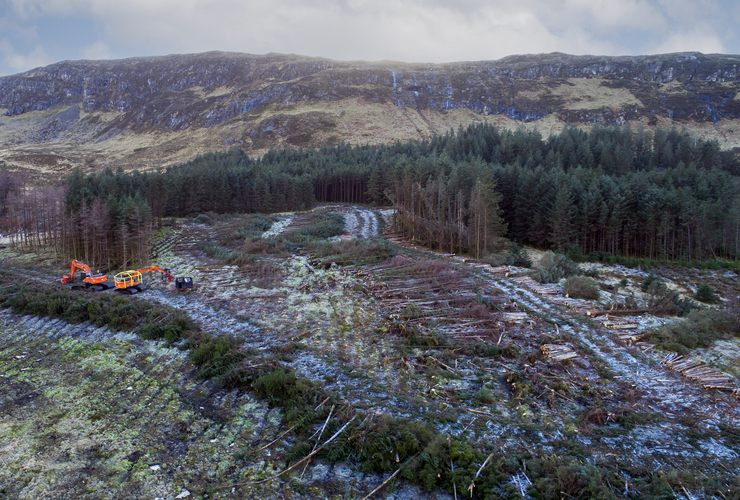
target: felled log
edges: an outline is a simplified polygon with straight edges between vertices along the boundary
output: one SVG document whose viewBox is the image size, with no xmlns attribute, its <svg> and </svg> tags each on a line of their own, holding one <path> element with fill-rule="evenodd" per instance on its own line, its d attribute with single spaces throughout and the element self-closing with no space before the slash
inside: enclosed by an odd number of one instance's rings
<svg viewBox="0 0 740 500">
<path fill-rule="evenodd" d="M 549 358 L 556 361 L 560 361 L 570 359 L 578 356 L 570 347 L 566 346 L 551 344 L 545 344 L 541 346 L 541 351 Z"/>
<path fill-rule="evenodd" d="M 527 313 L 519 313 L 510 312 L 506 313 L 502 313 L 501 317 L 504 322 L 509 323 L 520 324 L 527 320 L 528 316 Z"/>
<path fill-rule="evenodd" d="M 602 315 L 621 316 L 638 315 L 645 314 L 651 311 L 647 309 L 633 309 L 631 310 L 592 310 L 585 312 L 589 316 L 594 317 Z"/>
<path fill-rule="evenodd" d="M 626 330 L 637 329 L 639 325 L 632 323 L 620 323 L 607 321 L 603 321 L 603 326 L 610 329 L 622 330 Z"/>
</svg>

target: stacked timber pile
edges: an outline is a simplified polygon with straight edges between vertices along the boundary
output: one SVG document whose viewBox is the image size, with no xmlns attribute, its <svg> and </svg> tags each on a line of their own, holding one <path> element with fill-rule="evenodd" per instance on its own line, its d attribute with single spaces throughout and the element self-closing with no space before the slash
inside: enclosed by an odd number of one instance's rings
<svg viewBox="0 0 740 500">
<path fill-rule="evenodd" d="M 654 345 L 640 340 L 645 333 L 634 331 L 639 328 L 639 322 L 635 320 L 609 314 L 593 314 L 597 311 L 586 311 L 587 316 L 596 316 L 596 321 L 599 321 L 604 327 L 612 330 L 616 330 L 615 334 L 619 340 L 623 341 L 629 346 L 636 346 L 645 352 L 655 347 Z"/>
<path fill-rule="evenodd" d="M 649 309 L 612 309 L 606 310 L 601 309 L 597 310 L 592 310 L 586 311 L 586 315 L 592 317 L 598 317 L 603 315 L 614 316 L 628 316 L 639 315 L 651 312 Z"/>
<path fill-rule="evenodd" d="M 194 266 L 195 270 L 208 274 L 208 279 L 199 284 L 200 291 L 208 296 L 210 291 L 213 296 L 205 301 L 209 303 L 223 301 L 223 292 L 235 287 L 235 284 L 240 281 L 237 274 L 238 266 L 228 265 L 212 265 L 210 266 Z"/>
<path fill-rule="evenodd" d="M 409 240 L 403 233 L 397 232 L 385 232 L 384 237 L 390 242 L 404 246 L 409 244 Z"/>
<path fill-rule="evenodd" d="M 692 360 L 677 354 L 673 353 L 666 356 L 660 363 L 679 373 L 690 380 L 700 383 L 706 389 L 713 389 L 722 391 L 731 392 L 737 396 L 740 395 L 740 389 L 734 386 L 734 382 L 732 377 L 698 361 Z"/>
<path fill-rule="evenodd" d="M 566 345 L 545 344 L 541 346 L 541 351 L 550 359 L 556 361 L 562 361 L 573 358 L 579 355 L 573 351 L 572 348 Z"/>
<path fill-rule="evenodd" d="M 593 304 L 586 300 L 560 296 L 553 296 L 552 299 L 554 302 L 562 304 L 568 307 L 579 311 L 583 311 Z"/>
<path fill-rule="evenodd" d="M 545 296 L 553 297 L 557 297 L 563 294 L 561 290 L 559 286 L 555 285 L 547 284 L 538 284 L 531 287 L 535 293 Z"/>
<path fill-rule="evenodd" d="M 600 318 L 599 321 L 601 321 L 602 325 L 608 328 L 616 330 L 633 330 L 638 328 L 639 324 L 637 321 L 626 318 L 613 316 L 611 315 L 607 315 L 603 318 Z"/>
<path fill-rule="evenodd" d="M 639 341 L 643 334 L 632 331 L 638 329 L 639 323 L 635 321 L 617 317 L 613 317 L 607 316 L 605 320 L 602 320 L 602 325 L 607 328 L 614 330 L 617 330 L 616 335 L 619 339 L 631 345 L 635 342 Z"/>
<path fill-rule="evenodd" d="M 438 329 L 448 335 L 452 336 L 457 339 L 476 340 L 483 342 L 495 338 L 501 330 L 501 325 L 494 320 L 486 319 L 482 320 L 478 320 L 467 318 L 463 318 L 455 322 L 438 327 Z"/>
<path fill-rule="evenodd" d="M 211 239 L 206 237 L 199 231 L 188 231 L 187 233 L 183 232 L 174 242 L 174 251 L 178 253 L 190 253 L 194 250 L 200 249 L 204 241 L 208 241 Z"/>
<path fill-rule="evenodd" d="M 513 281 L 521 285 L 532 287 L 537 286 L 540 284 L 529 276 L 519 276 L 517 277 L 512 278 L 512 282 Z"/>
<path fill-rule="evenodd" d="M 501 318 L 505 323 L 514 324 L 522 324 L 527 321 L 528 317 L 527 313 L 521 312 L 507 312 L 501 314 Z"/>
<path fill-rule="evenodd" d="M 529 276 L 516 276 L 518 277 L 511 278 L 511 280 L 521 285 L 528 287 L 536 293 L 540 295 L 551 297 L 557 297 L 562 295 L 562 290 L 558 285 L 550 284 L 541 284 Z"/>
<path fill-rule="evenodd" d="M 458 257 L 455 257 L 455 260 L 457 260 L 461 262 L 466 264 L 471 267 L 487 271 L 489 271 L 493 268 L 488 264 L 468 261 L 467 259 Z"/>
<path fill-rule="evenodd" d="M 508 276 L 511 271 L 508 266 L 501 266 L 497 267 L 492 267 L 488 269 L 487 270 L 492 273 L 497 275 L 501 275 Z"/>
</svg>

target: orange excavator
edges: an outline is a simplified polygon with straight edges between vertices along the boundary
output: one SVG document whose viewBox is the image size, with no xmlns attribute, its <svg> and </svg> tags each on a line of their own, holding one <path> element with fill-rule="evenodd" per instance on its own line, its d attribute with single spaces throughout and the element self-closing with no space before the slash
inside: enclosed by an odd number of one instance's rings
<svg viewBox="0 0 740 500">
<path fill-rule="evenodd" d="M 114 287 L 114 282 L 109 281 L 107 275 L 100 273 L 93 273 L 87 264 L 76 260 L 72 260 L 70 275 L 63 276 L 60 282 L 64 284 L 73 283 L 76 270 L 79 269 L 82 275 L 82 280 L 81 284 L 73 284 L 70 288 L 74 290 L 79 290 L 100 291 L 107 290 Z"/>
<path fill-rule="evenodd" d="M 164 279 L 172 282 L 172 278 L 169 268 L 161 269 L 155 266 L 149 266 L 149 267 L 137 269 L 138 270 L 125 271 L 115 275 L 114 280 L 116 291 L 130 295 L 138 293 L 143 291 L 147 288 L 143 281 L 142 273 L 155 272 L 162 273 Z"/>
</svg>

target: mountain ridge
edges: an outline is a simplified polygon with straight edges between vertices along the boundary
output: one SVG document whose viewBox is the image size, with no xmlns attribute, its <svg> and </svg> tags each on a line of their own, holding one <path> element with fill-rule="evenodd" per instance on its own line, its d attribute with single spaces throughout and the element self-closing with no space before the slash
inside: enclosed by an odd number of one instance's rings
<svg viewBox="0 0 740 500">
<path fill-rule="evenodd" d="M 644 127 L 686 128 L 704 138 L 717 139 L 723 148 L 740 147 L 740 98 L 740 56 L 691 52 L 645 56 L 575 56 L 559 53 L 508 56 L 499 60 L 444 63 L 408 63 L 393 61 L 337 61 L 324 58 L 272 53 L 260 55 L 216 51 L 204 53 L 93 61 L 64 61 L 0 79 L 0 161 L 9 169 L 29 169 L 34 176 L 56 178 L 75 166 L 94 171 L 104 166 L 149 169 L 180 163 L 207 151 L 239 147 L 256 156 L 274 147 L 307 147 L 341 143 L 375 143 L 423 139 L 470 123 L 488 121 L 505 128 L 536 127 L 545 135 L 568 126 L 621 125 L 629 123 Z"/>
</svg>

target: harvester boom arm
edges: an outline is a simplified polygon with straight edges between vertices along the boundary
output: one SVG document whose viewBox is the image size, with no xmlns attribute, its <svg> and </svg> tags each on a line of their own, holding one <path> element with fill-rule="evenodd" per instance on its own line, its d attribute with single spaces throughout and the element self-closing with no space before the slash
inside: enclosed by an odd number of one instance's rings
<svg viewBox="0 0 740 500">
<path fill-rule="evenodd" d="M 70 281 L 73 281 L 76 269 L 79 269 L 89 275 L 93 274 L 92 273 L 88 265 L 76 260 L 72 260 L 71 266 L 70 277 Z"/>
<path fill-rule="evenodd" d="M 63 283 L 68 283 L 74 280 L 75 273 L 77 269 L 79 269 L 88 275 L 93 275 L 88 265 L 79 261 L 73 259 L 71 265 L 71 270 L 69 276 L 64 276 L 61 281 Z"/>
<path fill-rule="evenodd" d="M 169 269 L 168 268 L 162 269 L 155 266 L 147 266 L 149 267 L 137 269 L 138 272 L 142 273 L 155 272 L 159 272 L 165 275 L 166 278 L 170 281 L 172 281 L 172 277 Z"/>
</svg>

